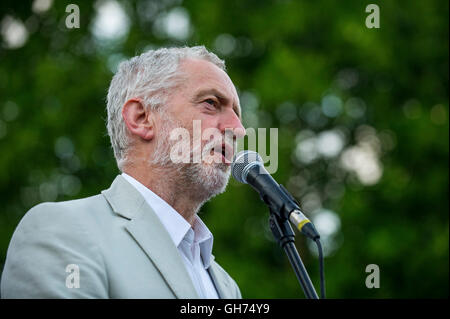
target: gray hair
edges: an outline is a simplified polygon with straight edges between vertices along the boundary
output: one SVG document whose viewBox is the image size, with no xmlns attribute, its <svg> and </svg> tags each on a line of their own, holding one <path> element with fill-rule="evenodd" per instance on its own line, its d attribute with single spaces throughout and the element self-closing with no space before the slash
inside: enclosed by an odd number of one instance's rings
<svg viewBox="0 0 450 319">
<path fill-rule="evenodd" d="M 145 107 L 154 110 L 163 111 L 161 107 L 167 102 L 167 98 L 172 90 L 181 84 L 182 78 L 178 68 L 181 62 L 186 59 L 200 59 L 208 61 L 214 64 L 225 71 L 225 62 L 219 58 L 213 53 L 208 51 L 204 46 L 194 46 L 196 47 L 162 48 L 155 50 L 150 50 L 140 55 L 120 63 L 118 70 L 112 79 L 111 83 L 108 90 L 107 101 L 107 129 L 118 167 L 122 171 L 123 165 L 128 161 L 127 157 L 130 144 L 130 140 L 125 123 L 122 116 L 122 109 L 124 104 L 131 98 L 138 98 L 142 100 Z"/>
</svg>

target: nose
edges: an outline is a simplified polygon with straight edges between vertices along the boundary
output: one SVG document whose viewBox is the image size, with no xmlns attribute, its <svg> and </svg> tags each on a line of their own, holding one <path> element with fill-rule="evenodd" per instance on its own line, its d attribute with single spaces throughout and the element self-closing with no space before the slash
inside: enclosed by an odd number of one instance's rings
<svg viewBox="0 0 450 319">
<path fill-rule="evenodd" d="M 228 109 L 223 116 L 223 118 L 220 125 L 220 130 L 222 134 L 225 134 L 225 130 L 229 131 L 230 129 L 233 133 L 234 138 L 241 138 L 245 136 L 246 135 L 246 131 L 242 124 L 240 119 L 236 113 L 232 109 Z"/>
</svg>

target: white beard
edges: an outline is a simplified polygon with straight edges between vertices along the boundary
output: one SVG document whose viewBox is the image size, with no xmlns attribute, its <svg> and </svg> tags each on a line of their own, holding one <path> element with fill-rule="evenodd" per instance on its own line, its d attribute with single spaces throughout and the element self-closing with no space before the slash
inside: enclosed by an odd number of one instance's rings
<svg viewBox="0 0 450 319">
<path fill-rule="evenodd" d="M 229 180 L 231 172 L 230 166 L 223 163 L 206 163 L 202 160 L 200 163 L 194 163 L 193 159 L 195 152 L 201 152 L 203 160 L 210 152 L 216 141 L 211 141 L 204 145 L 202 150 L 194 149 L 190 151 L 190 163 L 175 163 L 171 160 L 170 155 L 171 148 L 176 144 L 176 141 L 170 139 L 170 133 L 174 128 L 183 127 L 180 122 L 174 120 L 166 115 L 166 121 L 161 129 L 161 134 L 158 140 L 153 157 L 150 161 L 150 165 L 160 167 L 166 169 L 172 169 L 181 186 L 180 188 L 192 194 L 192 197 L 197 199 L 203 203 L 215 196 L 224 192 Z"/>
</svg>

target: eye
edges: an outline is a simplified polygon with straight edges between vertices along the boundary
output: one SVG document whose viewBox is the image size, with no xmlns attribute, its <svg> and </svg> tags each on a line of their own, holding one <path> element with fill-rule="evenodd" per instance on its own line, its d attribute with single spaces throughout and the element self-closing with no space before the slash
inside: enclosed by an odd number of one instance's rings
<svg viewBox="0 0 450 319">
<path fill-rule="evenodd" d="M 207 99 L 203 102 L 205 102 L 213 106 L 217 105 L 216 104 L 216 101 L 212 99 Z"/>
<path fill-rule="evenodd" d="M 208 98 L 204 100 L 203 103 L 207 103 L 206 104 L 205 108 L 211 111 L 215 111 L 215 110 L 219 109 L 219 104 L 217 100 L 213 98 Z"/>
</svg>

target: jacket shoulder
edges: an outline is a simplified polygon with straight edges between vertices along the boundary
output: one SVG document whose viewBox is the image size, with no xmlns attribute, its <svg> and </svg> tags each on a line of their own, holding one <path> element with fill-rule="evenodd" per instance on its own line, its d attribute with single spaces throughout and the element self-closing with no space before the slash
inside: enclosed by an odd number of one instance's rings
<svg viewBox="0 0 450 319">
<path fill-rule="evenodd" d="M 84 220 L 90 220 L 100 218 L 100 214 L 111 212 L 110 206 L 101 194 L 93 196 L 74 200 L 58 202 L 44 202 L 33 207 L 25 213 L 17 227 L 19 229 L 23 227 L 38 227 L 38 226 L 46 228 L 52 225 L 55 227 L 59 227 L 66 224 L 69 229 L 71 224 L 76 221 L 80 223 Z"/>
<path fill-rule="evenodd" d="M 94 211 L 103 205 L 107 205 L 98 195 L 78 200 L 52 203 L 42 203 L 30 209 L 24 216 L 17 227 L 10 242 L 1 282 L 1 294 L 3 298 L 62 298 L 91 297 L 104 298 L 107 294 L 107 285 L 103 259 L 98 246 L 98 240 L 88 226 L 92 220 L 86 220 L 87 214 L 95 217 Z M 67 289 L 65 277 L 69 265 L 76 265 L 84 274 L 84 282 L 83 289 Z"/>
</svg>

